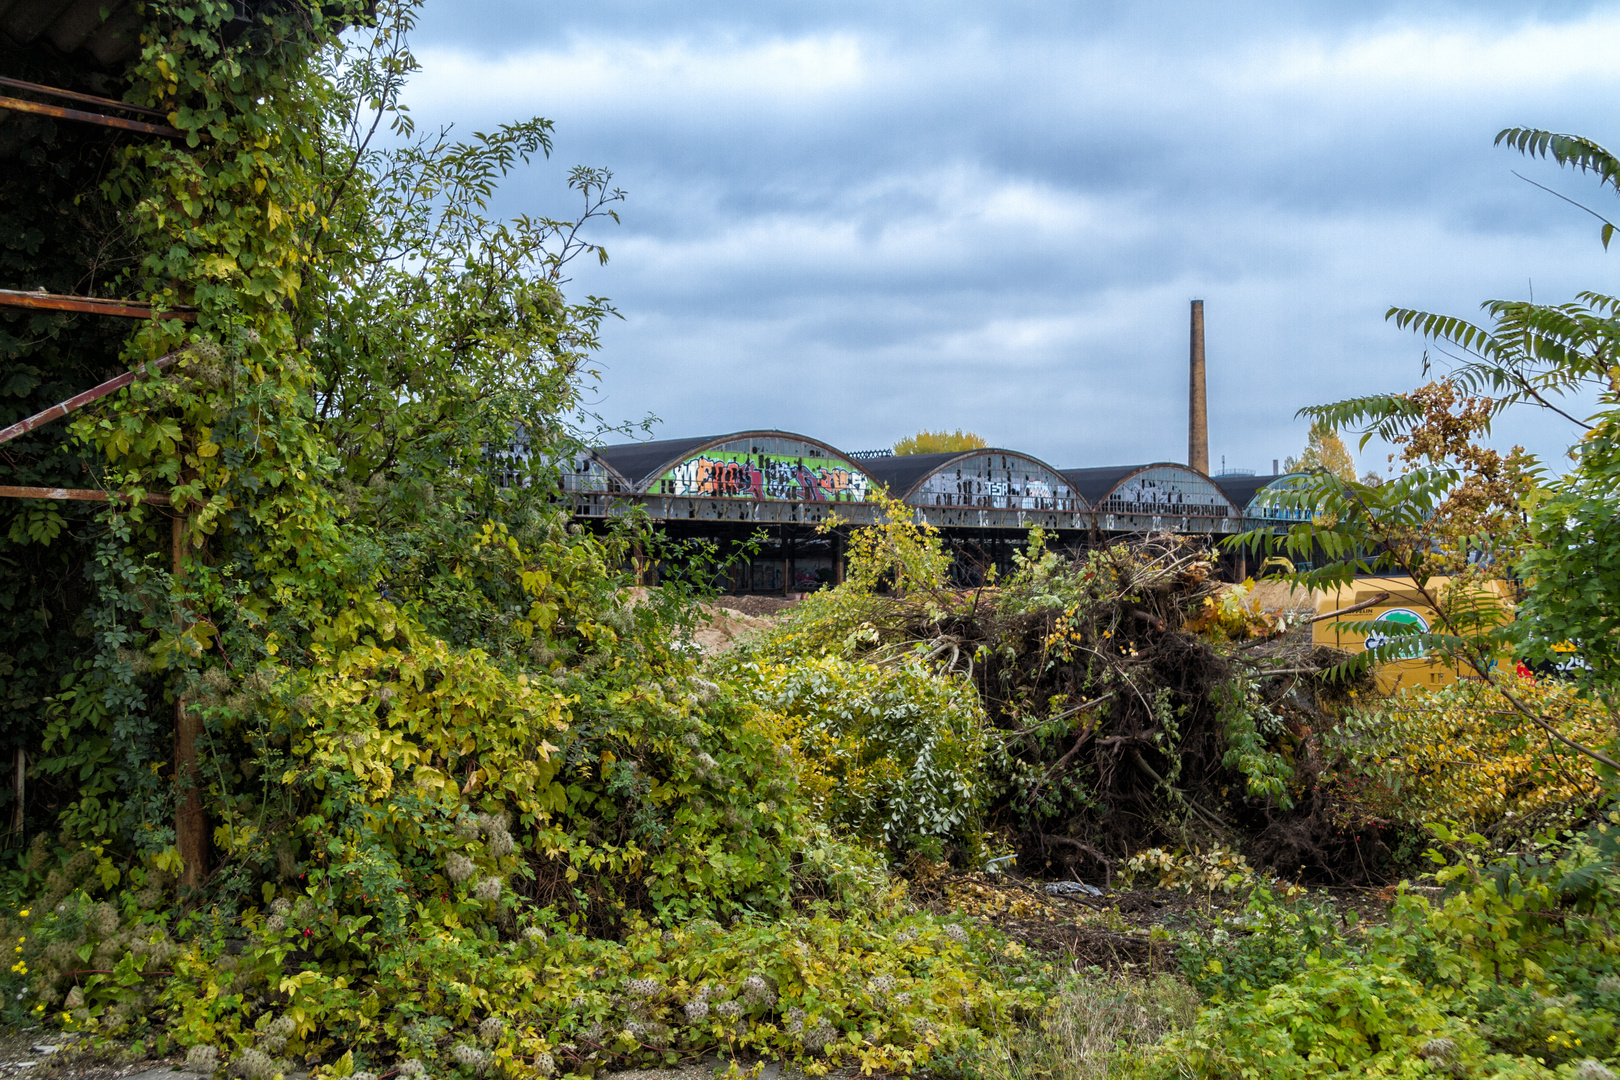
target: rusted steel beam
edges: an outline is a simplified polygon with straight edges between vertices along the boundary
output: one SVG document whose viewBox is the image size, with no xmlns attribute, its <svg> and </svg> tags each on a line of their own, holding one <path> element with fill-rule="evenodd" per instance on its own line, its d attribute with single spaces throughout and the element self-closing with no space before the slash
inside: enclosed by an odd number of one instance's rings
<svg viewBox="0 0 1620 1080">
<path fill-rule="evenodd" d="M 183 321 L 195 321 L 195 310 L 185 306 L 155 314 L 151 304 L 145 302 L 64 295 L 16 290 L 0 289 L 0 305 L 43 310 L 55 310 L 134 318 L 174 318 Z"/>
<path fill-rule="evenodd" d="M 170 354 L 125 373 L 5 428 L 0 430 L 0 445 L 129 385 L 146 369 L 157 370 L 172 365 L 179 354 Z"/>
<path fill-rule="evenodd" d="M 0 76 L 0 86 L 13 88 L 123 111 L 133 112 L 163 120 L 167 120 L 167 114 L 160 109 L 130 104 L 113 99 L 56 88 L 9 77 Z"/>
<path fill-rule="evenodd" d="M 186 138 L 186 133 L 174 127 L 34 102 L 12 97 L 0 96 L 0 109 L 37 114 L 61 119 L 85 122 L 118 129 L 173 138 Z"/>
<path fill-rule="evenodd" d="M 0 485 L 0 497 L 44 499 L 62 501 L 90 501 L 105 502 L 111 500 L 134 502 L 134 497 L 127 493 L 80 489 L 14 486 Z M 145 493 L 141 501 L 158 505 L 167 505 L 170 501 L 167 495 L 160 493 Z"/>
</svg>

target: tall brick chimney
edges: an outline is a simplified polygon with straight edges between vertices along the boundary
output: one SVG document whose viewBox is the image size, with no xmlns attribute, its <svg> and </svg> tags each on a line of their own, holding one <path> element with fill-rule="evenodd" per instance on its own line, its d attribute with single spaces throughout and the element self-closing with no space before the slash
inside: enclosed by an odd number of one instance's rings
<svg viewBox="0 0 1620 1080">
<path fill-rule="evenodd" d="M 1202 300 L 1192 300 L 1191 305 L 1190 336 L 1189 432 L 1188 463 L 1192 468 L 1207 474 L 1209 470 L 1207 407 L 1205 379 L 1204 305 Z"/>
</svg>

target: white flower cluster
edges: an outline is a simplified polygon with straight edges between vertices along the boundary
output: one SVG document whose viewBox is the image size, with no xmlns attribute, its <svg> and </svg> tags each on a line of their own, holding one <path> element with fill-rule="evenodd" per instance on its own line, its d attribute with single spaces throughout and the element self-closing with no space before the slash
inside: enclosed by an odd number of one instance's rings
<svg viewBox="0 0 1620 1080">
<path fill-rule="evenodd" d="M 786 1014 L 787 1021 L 786 1030 L 791 1034 L 800 1034 L 804 1029 L 804 1020 L 807 1014 L 801 1007 L 792 1007 Z"/>
<path fill-rule="evenodd" d="M 271 1056 L 263 1051 L 255 1048 L 244 1051 L 233 1063 L 233 1072 L 247 1080 L 271 1080 L 275 1072 L 275 1063 Z"/>
<path fill-rule="evenodd" d="M 696 732 L 688 732 L 682 736 L 682 743 L 691 749 L 698 749 L 701 745 L 701 740 L 699 736 Z"/>
<path fill-rule="evenodd" d="M 714 1006 L 714 1011 L 716 1015 L 728 1020 L 740 1017 L 743 1010 L 741 1004 L 735 1001 L 723 1001 Z"/>
<path fill-rule="evenodd" d="M 967 944 L 969 940 L 969 935 L 966 929 L 959 925 L 955 924 L 947 924 L 943 931 L 944 935 L 950 940 L 959 944 Z"/>
<path fill-rule="evenodd" d="M 497 1016 L 491 1016 L 484 1019 L 478 1027 L 479 1036 L 486 1041 L 492 1042 L 501 1038 L 505 1029 L 505 1023 L 503 1019 Z"/>
<path fill-rule="evenodd" d="M 1598 993 L 1608 995 L 1620 994 L 1620 976 L 1612 975 L 1604 975 L 1596 981 L 1595 988 Z"/>
<path fill-rule="evenodd" d="M 1418 1056 L 1443 1065 L 1452 1061 L 1456 1055 L 1457 1048 L 1455 1042 L 1448 1038 L 1439 1037 L 1427 1040 L 1418 1051 Z"/>
<path fill-rule="evenodd" d="M 296 1030 L 296 1022 L 290 1017 L 284 1015 L 261 1028 L 258 1037 L 258 1049 L 277 1056 L 284 1050 L 290 1037 Z"/>
<path fill-rule="evenodd" d="M 479 815 L 478 822 L 480 831 L 486 839 L 491 854 L 497 857 L 504 857 L 511 854 L 516 845 L 509 831 L 510 819 L 505 813 Z"/>
<path fill-rule="evenodd" d="M 462 1067 L 480 1073 L 486 1071 L 489 1067 L 491 1059 L 488 1053 L 470 1044 L 462 1043 L 454 1047 L 451 1053 L 452 1060 Z"/>
<path fill-rule="evenodd" d="M 110 903 L 102 902 L 92 906 L 86 920 L 87 926 L 100 938 L 110 937 L 117 932 L 119 921 L 118 911 Z"/>
<path fill-rule="evenodd" d="M 287 928 L 287 920 L 285 916 L 280 914 L 272 914 L 265 922 L 264 927 L 266 932 L 271 933 L 281 933 Z"/>
<path fill-rule="evenodd" d="M 1615 1073 L 1600 1062 L 1594 1059 L 1589 1058 L 1582 1061 L 1576 1068 L 1574 1074 L 1575 1080 L 1615 1080 Z"/>
<path fill-rule="evenodd" d="M 697 1024 L 707 1019 L 710 1013 L 710 1006 L 707 1000 L 699 998 L 689 1002 L 683 1007 L 684 1014 L 690 1023 Z"/>
<path fill-rule="evenodd" d="M 545 1051 L 538 1051 L 535 1057 L 534 1069 L 540 1076 L 549 1078 L 556 1075 L 556 1065 L 552 1055 Z"/>
<path fill-rule="evenodd" d="M 868 991 L 875 996 L 885 996 L 894 991 L 897 984 L 893 976 L 884 974 L 870 979 L 867 985 Z"/>
<path fill-rule="evenodd" d="M 824 1020 L 820 1020 L 802 1035 L 801 1041 L 807 1051 L 811 1053 L 820 1053 L 827 1044 L 837 1039 L 838 1031 Z"/>
<path fill-rule="evenodd" d="M 912 1001 L 912 994 L 909 992 L 901 992 L 893 994 L 892 1000 L 895 1005 L 903 1008 L 909 1007 Z"/>
<path fill-rule="evenodd" d="M 490 902 L 498 900 L 502 891 L 502 880 L 497 877 L 489 877 L 479 880 L 473 891 L 476 898 L 482 901 Z"/>
<path fill-rule="evenodd" d="M 197 1044 L 188 1049 L 186 1057 L 186 1070 L 207 1074 L 211 1074 L 216 1071 L 219 1063 L 219 1050 L 215 1046 L 203 1044 Z"/>
<path fill-rule="evenodd" d="M 452 852 L 445 859 L 445 871 L 447 875 L 453 882 L 461 883 L 471 878 L 476 871 L 476 866 L 471 859 L 457 852 Z"/>
<path fill-rule="evenodd" d="M 718 767 L 718 763 L 708 752 L 703 752 L 696 755 L 694 759 L 694 773 L 702 779 L 708 779 Z"/>
<path fill-rule="evenodd" d="M 758 975 L 751 975 L 743 981 L 740 988 L 740 994 L 745 1001 L 752 1005 L 768 1007 L 774 1005 L 777 999 L 777 994 L 775 990 L 766 979 Z"/>
<path fill-rule="evenodd" d="M 377 1080 L 379 1075 L 376 1071 L 358 1070 L 350 1075 L 349 1080 Z"/>
<path fill-rule="evenodd" d="M 481 825 L 478 817 L 471 814 L 462 814 L 455 820 L 455 833 L 461 839 L 470 841 L 477 840 L 481 833 Z"/>
<path fill-rule="evenodd" d="M 918 932 L 912 928 L 907 928 L 896 933 L 893 938 L 894 943 L 898 945 L 904 945 L 909 943 L 918 937 Z"/>
<path fill-rule="evenodd" d="M 637 978 L 629 981 L 626 985 L 626 991 L 633 996 L 643 998 L 650 998 L 658 995 L 661 989 L 660 985 L 656 980 L 649 978 Z"/>
<path fill-rule="evenodd" d="M 292 911 L 292 905 L 287 899 L 279 897 L 272 901 L 270 906 L 271 910 L 274 914 L 285 916 Z"/>
<path fill-rule="evenodd" d="M 418 1059 L 412 1058 L 400 1062 L 397 1067 L 399 1074 L 411 1080 L 425 1076 L 427 1067 Z"/>
<path fill-rule="evenodd" d="M 541 928 L 537 926 L 531 926 L 524 929 L 523 934 L 531 943 L 537 946 L 544 944 L 547 939 L 546 932 Z"/>
</svg>

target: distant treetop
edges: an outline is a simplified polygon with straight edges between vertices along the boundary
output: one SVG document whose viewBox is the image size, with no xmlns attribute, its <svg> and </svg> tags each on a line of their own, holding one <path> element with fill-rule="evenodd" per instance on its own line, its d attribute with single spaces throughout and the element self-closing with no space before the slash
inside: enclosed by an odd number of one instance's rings
<svg viewBox="0 0 1620 1080">
<path fill-rule="evenodd" d="M 987 441 L 976 434 L 958 429 L 954 432 L 940 431 L 936 432 L 924 430 L 900 440 L 894 445 L 894 454 L 899 456 L 964 451 L 987 447 Z"/>
</svg>

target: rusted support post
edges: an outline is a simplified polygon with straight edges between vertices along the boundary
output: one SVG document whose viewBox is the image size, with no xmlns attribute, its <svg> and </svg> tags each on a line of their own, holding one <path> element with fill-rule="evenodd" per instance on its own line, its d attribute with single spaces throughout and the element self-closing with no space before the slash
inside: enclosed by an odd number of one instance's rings
<svg viewBox="0 0 1620 1080">
<path fill-rule="evenodd" d="M 183 861 L 179 885 L 198 888 L 204 880 L 209 848 L 208 823 L 201 796 L 201 770 L 198 760 L 197 744 L 202 732 L 201 715 L 187 709 L 185 700 L 177 684 L 175 703 L 175 778 L 178 790 L 175 825 L 177 849 Z M 184 515 L 176 514 L 171 520 L 174 582 L 177 588 L 183 579 L 186 532 Z"/>
<path fill-rule="evenodd" d="M 24 828 L 25 815 L 24 813 L 25 797 L 26 753 L 22 747 L 17 747 L 15 755 L 14 794 L 15 804 L 11 833 L 20 838 Z"/>
</svg>

